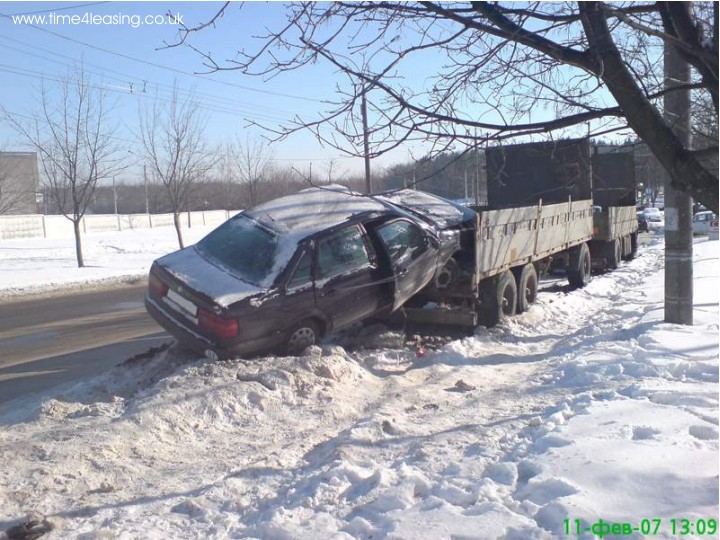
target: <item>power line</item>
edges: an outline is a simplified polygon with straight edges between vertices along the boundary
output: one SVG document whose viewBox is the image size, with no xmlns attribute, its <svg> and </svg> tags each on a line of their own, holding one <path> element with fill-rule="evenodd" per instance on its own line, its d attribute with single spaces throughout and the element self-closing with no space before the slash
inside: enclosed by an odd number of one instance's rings
<svg viewBox="0 0 720 540">
<path fill-rule="evenodd" d="M 197 103 L 196 107 L 205 110 L 238 116 L 246 120 L 251 119 L 269 121 L 286 121 L 287 119 L 254 112 L 247 112 L 226 107 L 220 106 L 210 106 Z M 156 99 L 168 103 L 172 102 L 172 97 L 166 97 L 159 95 L 151 95 L 147 93 L 135 93 L 124 87 L 120 88 L 108 85 L 100 86 L 96 84 L 85 84 L 89 88 L 108 91 L 130 96 L 134 96 L 140 99 Z M 41 80 L 49 80 L 62 83 L 63 79 L 25 68 L 4 64 L 0 64 L 0 72 L 5 72 Z"/>
<path fill-rule="evenodd" d="M 316 162 L 350 160 L 359 159 L 351 156 L 337 156 L 335 157 L 321 157 L 283 158 L 269 158 L 268 161 L 279 162 Z M 22 118 L 35 121 L 44 120 L 41 116 L 35 115 L 29 115 L 6 109 L 1 109 L 3 113 L 9 116 Z M 114 135 L 107 138 L 124 143 L 135 144 L 139 144 L 139 140 L 133 140 L 120 137 Z"/>
<path fill-rule="evenodd" d="M 318 103 L 323 103 L 323 101 L 318 99 L 267 90 L 263 90 L 233 83 L 226 81 L 222 81 L 198 74 L 144 60 L 85 42 L 64 35 L 41 27 L 30 23 L 23 23 L 23 26 L 27 26 L 62 39 L 68 41 L 105 53 L 160 69 L 188 76 L 194 77 L 199 79 L 242 89 L 253 92 Z M 11 19 L 10 15 L 4 13 L 0 13 L 0 17 Z"/>
<path fill-rule="evenodd" d="M 138 92 L 142 92 L 146 88 L 148 83 L 160 87 L 166 87 L 174 90 L 172 85 L 161 83 L 95 64 L 82 60 L 82 65 L 91 66 L 101 70 L 100 75 L 109 77 L 127 84 L 132 87 L 129 89 L 134 93 L 134 85 L 137 81 Z M 239 104 L 246 108 L 257 109 L 261 112 L 266 111 L 284 113 L 290 116 L 293 112 L 278 108 L 271 108 L 264 106 L 255 105 L 250 103 L 239 103 L 231 99 L 204 92 L 186 92 L 179 89 L 179 94 L 185 94 L 225 102 L 226 106 L 234 107 Z M 27 47 L 41 51 L 52 56 L 56 56 L 77 62 L 77 59 L 71 56 L 45 49 L 23 41 L 4 36 L 0 36 L 0 40 L 9 41 Z M 19 52 L 26 55 L 43 59 L 50 62 L 59 63 L 66 66 L 70 66 L 70 64 L 16 47 L 9 45 L 0 43 L 0 46 Z M 115 77 L 105 73 L 115 73 L 121 77 Z M 282 121 L 287 119 L 278 115 L 277 119 Z M 127 79 L 134 79 L 130 81 Z"/>
</svg>

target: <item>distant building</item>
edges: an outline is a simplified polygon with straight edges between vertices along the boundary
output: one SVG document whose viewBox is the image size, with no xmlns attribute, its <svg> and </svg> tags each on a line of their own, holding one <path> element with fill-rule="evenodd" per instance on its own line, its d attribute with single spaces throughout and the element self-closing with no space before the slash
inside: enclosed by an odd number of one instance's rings
<svg viewBox="0 0 720 540">
<path fill-rule="evenodd" d="M 38 212 L 38 206 L 36 198 L 39 184 L 39 174 L 37 154 L 33 152 L 0 152 L 0 214 L 33 214 Z"/>
</svg>

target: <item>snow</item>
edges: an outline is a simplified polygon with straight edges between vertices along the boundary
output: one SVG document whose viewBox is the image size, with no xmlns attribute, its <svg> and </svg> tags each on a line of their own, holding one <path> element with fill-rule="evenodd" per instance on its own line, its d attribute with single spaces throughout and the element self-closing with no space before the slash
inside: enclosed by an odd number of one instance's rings
<svg viewBox="0 0 720 540">
<path fill-rule="evenodd" d="M 163 227 L 153 229 L 140 229 L 111 232 L 90 233 L 83 235 L 83 251 L 85 267 L 77 268 L 74 240 L 71 235 L 65 238 L 54 239 L 34 238 L 0 241 L 0 302 L 32 294 L 47 294 L 81 289 L 106 287 L 145 279 L 154 260 L 179 248 L 174 227 Z M 183 229 L 183 237 L 186 245 L 194 244 L 212 230 L 213 226 L 195 226 Z"/>
<path fill-rule="evenodd" d="M 191 289 L 205 294 L 214 300 L 218 305 L 226 307 L 241 300 L 261 293 L 264 289 L 230 275 L 228 272 L 205 259 L 198 251 L 195 246 L 193 246 L 172 253 L 159 260 L 159 264 L 167 271 L 179 279 L 181 283 L 185 284 Z"/>
<path fill-rule="evenodd" d="M 598 276 L 583 290 L 571 291 L 560 285 L 549 285 L 529 311 L 490 330 L 480 328 L 470 337 L 405 338 L 394 331 L 370 327 L 354 330 L 300 356 L 214 362 L 174 349 L 128 362 L 92 380 L 57 389 L 52 395 L 23 397 L 0 407 L 0 532 L 33 516 L 53 526 L 43 539 L 158 538 L 504 538 L 508 539 L 593 538 L 592 533 L 566 534 L 564 519 L 588 528 L 598 522 L 626 522 L 638 527 L 643 519 L 661 519 L 657 538 L 673 538 L 670 519 L 718 519 L 718 241 L 697 240 L 694 246 L 695 324 L 687 327 L 663 323 L 663 244 L 658 236 L 633 260 L 611 273 Z M 625 537 L 643 538 L 637 530 Z"/>
<path fill-rule="evenodd" d="M 421 212 L 427 217 L 438 223 L 440 227 L 446 228 L 450 226 L 457 225 L 461 223 L 465 217 L 462 211 L 454 205 L 435 196 L 425 192 L 407 189 L 403 189 L 379 196 L 380 199 L 385 199 L 409 209 L 410 211 Z"/>
<path fill-rule="evenodd" d="M 306 189 L 298 193 L 269 201 L 246 212 L 246 214 L 274 230 L 285 233 L 289 232 L 294 233 L 298 240 L 320 231 L 341 223 L 360 213 L 369 212 L 382 212 L 387 211 L 387 207 L 378 201 L 349 190 L 343 186 L 331 184 L 325 186 Z"/>
</svg>

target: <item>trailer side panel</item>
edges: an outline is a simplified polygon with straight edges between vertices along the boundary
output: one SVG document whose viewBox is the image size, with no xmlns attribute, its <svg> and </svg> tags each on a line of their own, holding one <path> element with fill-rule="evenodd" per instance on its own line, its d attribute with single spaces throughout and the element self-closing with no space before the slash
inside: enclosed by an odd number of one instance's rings
<svg viewBox="0 0 720 540">
<path fill-rule="evenodd" d="M 592 200 L 583 200 L 547 205 L 541 204 L 527 207 L 480 211 L 476 233 L 476 263 L 475 267 L 478 280 L 495 275 L 509 268 L 540 260 L 571 247 L 587 241 L 592 237 L 593 224 L 592 219 Z"/>
</svg>

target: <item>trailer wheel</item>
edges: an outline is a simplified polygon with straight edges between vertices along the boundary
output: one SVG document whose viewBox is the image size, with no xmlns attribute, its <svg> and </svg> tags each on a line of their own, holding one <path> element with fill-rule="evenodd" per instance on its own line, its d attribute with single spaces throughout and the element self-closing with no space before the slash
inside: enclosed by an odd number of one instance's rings
<svg viewBox="0 0 720 540">
<path fill-rule="evenodd" d="M 625 260 L 630 261 L 636 257 L 638 248 L 638 233 L 630 233 L 630 245 L 631 247 L 630 252 L 625 258 Z"/>
<path fill-rule="evenodd" d="M 480 324 L 489 327 L 497 325 L 503 318 L 515 315 L 517 307 L 517 287 L 515 279 L 512 273 L 508 270 L 493 279 L 487 280 L 487 283 L 481 286 L 481 304 L 478 312 Z"/>
<path fill-rule="evenodd" d="M 528 310 L 531 304 L 534 303 L 537 297 L 538 281 L 537 273 L 533 264 L 525 264 L 516 275 L 517 281 L 517 313 L 522 313 Z"/>
<path fill-rule="evenodd" d="M 606 254 L 607 268 L 610 270 L 614 270 L 618 268 L 622 257 L 622 251 L 620 242 L 617 238 L 606 243 L 605 250 L 606 248 Z"/>
<path fill-rule="evenodd" d="M 589 249 L 586 242 L 574 247 L 569 250 L 569 262 L 567 272 L 567 278 L 571 287 L 576 288 L 581 288 L 588 284 L 591 279 L 591 259 Z"/>
</svg>

